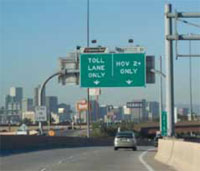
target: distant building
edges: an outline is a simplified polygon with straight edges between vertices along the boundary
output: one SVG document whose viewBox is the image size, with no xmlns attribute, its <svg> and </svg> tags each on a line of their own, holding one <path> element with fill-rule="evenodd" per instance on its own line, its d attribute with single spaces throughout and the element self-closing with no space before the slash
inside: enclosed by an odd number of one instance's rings
<svg viewBox="0 0 200 171">
<path fill-rule="evenodd" d="M 119 121 L 122 120 L 123 111 L 123 107 L 119 106 L 115 106 L 113 107 L 114 115 L 114 119 L 115 121 Z"/>
<path fill-rule="evenodd" d="M 23 91 L 24 90 L 20 87 L 11 87 L 10 90 L 9 95 L 6 96 L 5 101 L 5 108 L 7 115 L 21 115 L 22 107 Z M 15 118 L 14 116 L 13 118 Z"/>
<path fill-rule="evenodd" d="M 178 117 L 178 108 L 176 107 L 174 107 L 174 123 L 177 123 L 179 118 Z"/>
<path fill-rule="evenodd" d="M 151 101 L 146 103 L 146 108 L 148 115 L 149 120 L 154 120 L 159 119 L 159 103 L 155 101 Z"/>
<path fill-rule="evenodd" d="M 40 85 L 38 86 L 34 89 L 34 107 L 37 106 L 39 106 L 39 95 L 41 86 Z M 45 87 L 42 95 L 42 100 L 44 105 L 45 103 L 45 98 L 46 94 L 45 91 Z"/>
<path fill-rule="evenodd" d="M 33 99 L 29 98 L 25 98 L 24 100 L 23 98 L 22 105 L 22 112 L 34 111 L 33 103 Z"/>
<path fill-rule="evenodd" d="M 58 113 L 58 98 L 55 96 L 47 96 L 46 99 L 46 105 L 48 112 L 53 113 Z"/>
<path fill-rule="evenodd" d="M 68 121 L 72 119 L 71 116 L 71 112 L 72 114 L 71 110 L 71 106 L 63 103 L 61 104 L 59 104 L 58 107 L 58 111 L 59 121 L 62 122 Z"/>
<path fill-rule="evenodd" d="M 91 112 L 90 110 L 91 117 L 91 121 L 97 121 L 99 118 L 99 104 L 96 100 L 92 100 L 90 101 L 91 107 Z"/>
<path fill-rule="evenodd" d="M 188 115 L 189 113 L 189 108 L 179 108 L 178 110 L 178 114 L 184 116 Z"/>
<path fill-rule="evenodd" d="M 5 98 L 5 110 L 7 111 L 9 107 L 8 108 L 10 101 L 11 103 L 12 99 L 10 95 L 7 95 Z"/>
<path fill-rule="evenodd" d="M 10 96 L 15 98 L 15 101 L 21 103 L 23 98 L 23 88 L 19 87 L 11 87 L 10 90 Z"/>
<path fill-rule="evenodd" d="M 35 112 L 33 111 L 25 111 L 27 112 L 23 112 L 22 115 L 22 120 L 26 118 L 26 119 L 30 119 L 34 125 L 35 121 L 36 123 L 35 118 Z"/>
<path fill-rule="evenodd" d="M 105 105 L 101 105 L 100 104 L 99 109 L 98 115 L 99 119 L 104 119 L 104 117 L 107 113 L 107 106 Z"/>
<path fill-rule="evenodd" d="M 123 111 L 122 120 L 131 120 L 131 115 L 132 117 L 131 112 L 131 108 L 128 108 L 125 104 L 123 107 Z"/>
<path fill-rule="evenodd" d="M 130 117 L 129 115 L 130 120 L 134 121 L 135 122 L 139 122 L 143 121 L 148 120 L 148 112 L 146 111 L 146 107 L 147 103 L 146 100 L 142 99 L 143 100 L 134 100 L 131 102 L 127 102 L 127 108 L 130 108 L 131 112 Z"/>
</svg>

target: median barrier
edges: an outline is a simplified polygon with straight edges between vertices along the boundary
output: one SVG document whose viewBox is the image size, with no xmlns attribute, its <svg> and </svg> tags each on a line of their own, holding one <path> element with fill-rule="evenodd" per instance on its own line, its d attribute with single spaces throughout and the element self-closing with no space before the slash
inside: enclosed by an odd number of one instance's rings
<svg viewBox="0 0 200 171">
<path fill-rule="evenodd" d="M 155 159 L 161 162 L 171 166 L 175 168 L 176 170 L 185 171 L 199 171 L 200 165 L 200 144 L 198 143 L 187 142 L 179 140 L 173 139 L 160 139 L 159 142 L 158 147 L 158 151 L 155 157 Z"/>
<path fill-rule="evenodd" d="M 49 149 L 53 148 L 74 147 L 78 147 L 97 146 L 112 146 L 113 144 L 113 139 L 111 138 L 96 138 L 68 137 L 57 137 L 43 136 L 17 135 L 1 135 L 0 138 L 0 152 L 10 152 L 32 150 Z"/>
</svg>

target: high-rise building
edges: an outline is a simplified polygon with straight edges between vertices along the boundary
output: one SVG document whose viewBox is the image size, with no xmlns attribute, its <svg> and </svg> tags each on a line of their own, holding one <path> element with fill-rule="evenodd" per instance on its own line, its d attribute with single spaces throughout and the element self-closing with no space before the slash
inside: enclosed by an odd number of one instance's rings
<svg viewBox="0 0 200 171">
<path fill-rule="evenodd" d="M 6 96 L 5 101 L 5 109 L 7 114 L 10 115 L 21 115 L 22 106 L 23 90 L 21 87 L 11 87 L 10 90 L 9 95 Z"/>
<path fill-rule="evenodd" d="M 48 112 L 53 113 L 58 113 L 58 100 L 56 96 L 50 96 L 46 97 L 46 105 Z"/>
<path fill-rule="evenodd" d="M 27 99 L 23 99 L 22 104 L 22 112 L 34 111 L 32 110 L 34 110 L 33 105 L 33 99 L 29 98 L 25 98 Z"/>
<path fill-rule="evenodd" d="M 23 95 L 23 88 L 19 87 L 11 87 L 10 90 L 10 95 L 11 97 L 15 97 L 15 101 L 21 103 L 22 103 Z"/>
<path fill-rule="evenodd" d="M 91 115 L 91 121 L 97 121 L 99 118 L 99 104 L 96 100 L 92 100 L 90 101 L 91 109 L 90 113 Z"/>
<path fill-rule="evenodd" d="M 58 107 L 58 114 L 60 122 L 64 122 L 65 121 L 73 119 L 71 117 L 71 106 L 63 103 L 61 104 L 59 104 Z"/>
<path fill-rule="evenodd" d="M 179 108 L 178 110 L 178 114 L 185 116 L 189 114 L 189 108 L 186 108 L 182 107 L 184 108 Z"/>
<path fill-rule="evenodd" d="M 99 114 L 98 112 L 99 116 L 98 114 L 99 118 L 100 119 L 104 119 L 104 117 L 107 113 L 107 106 L 105 105 L 100 105 L 99 110 Z"/>
<path fill-rule="evenodd" d="M 159 119 L 159 103 L 155 101 L 149 101 L 151 102 L 147 102 L 146 110 L 147 110 L 149 116 L 149 120 L 151 117 L 152 120 Z"/>
<path fill-rule="evenodd" d="M 131 102 L 127 102 L 127 107 L 130 108 L 131 112 L 130 117 L 129 117 L 132 121 L 139 122 L 143 121 L 148 120 L 148 112 L 146 110 L 146 100 L 144 99 L 140 100 L 134 100 Z"/>
<path fill-rule="evenodd" d="M 34 89 L 34 106 L 39 106 L 39 95 L 41 86 L 40 85 L 38 86 Z M 42 95 L 42 100 L 44 105 L 45 103 L 45 97 L 46 95 L 45 91 L 45 87 Z"/>
<path fill-rule="evenodd" d="M 12 100 L 11 96 L 9 95 L 8 94 L 5 98 L 5 109 L 7 112 L 9 104 Z"/>
</svg>

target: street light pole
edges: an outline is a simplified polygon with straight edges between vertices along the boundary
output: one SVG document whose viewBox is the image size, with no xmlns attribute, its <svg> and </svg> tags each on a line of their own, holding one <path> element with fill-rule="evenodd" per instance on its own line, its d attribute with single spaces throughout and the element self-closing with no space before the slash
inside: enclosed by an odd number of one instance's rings
<svg viewBox="0 0 200 171">
<path fill-rule="evenodd" d="M 151 68 L 151 72 L 152 72 L 159 75 L 160 77 L 160 86 L 159 84 L 160 90 L 160 95 L 159 93 L 160 99 L 159 98 L 160 102 L 159 105 L 160 113 L 159 111 L 160 123 L 160 131 L 162 134 L 162 123 L 163 125 L 162 121 L 162 117 L 163 105 L 163 86 L 162 81 L 163 77 L 166 78 L 166 75 L 163 73 L 162 68 L 162 56 L 160 56 L 160 70 L 152 69 Z"/>
<path fill-rule="evenodd" d="M 160 73 L 160 131 L 162 134 L 162 118 L 163 104 L 163 89 L 162 80 L 162 76 Z M 162 56 L 160 56 L 160 71 L 162 74 Z"/>
<path fill-rule="evenodd" d="M 45 105 L 42 96 L 43 98 L 43 94 L 45 87 L 49 80 L 58 75 L 62 74 L 62 72 L 58 72 L 56 73 L 55 73 L 46 79 L 42 85 L 41 86 L 39 90 L 39 106 L 41 106 Z M 42 134 L 42 123 L 40 120 L 39 124 L 39 128 Z M 48 118 L 51 119 L 51 117 Z"/>
<path fill-rule="evenodd" d="M 190 110 L 191 120 L 195 119 L 194 118 L 193 111 L 192 96 L 192 63 L 191 59 L 192 61 L 191 56 L 191 40 L 189 40 L 189 75 L 190 89 Z"/>
</svg>

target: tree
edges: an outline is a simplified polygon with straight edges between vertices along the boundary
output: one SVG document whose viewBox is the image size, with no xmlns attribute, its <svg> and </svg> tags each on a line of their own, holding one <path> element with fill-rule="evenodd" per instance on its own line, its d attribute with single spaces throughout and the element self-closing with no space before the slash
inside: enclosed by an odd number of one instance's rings
<svg viewBox="0 0 200 171">
<path fill-rule="evenodd" d="M 28 118 L 24 118 L 22 121 L 22 124 L 31 125 L 32 124 L 32 120 Z"/>
</svg>

